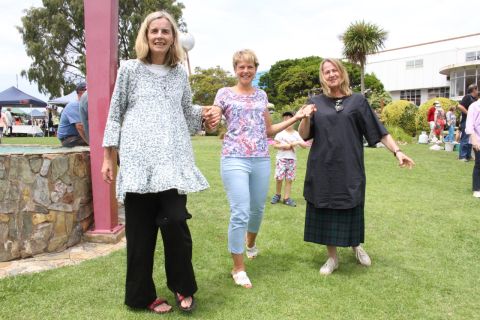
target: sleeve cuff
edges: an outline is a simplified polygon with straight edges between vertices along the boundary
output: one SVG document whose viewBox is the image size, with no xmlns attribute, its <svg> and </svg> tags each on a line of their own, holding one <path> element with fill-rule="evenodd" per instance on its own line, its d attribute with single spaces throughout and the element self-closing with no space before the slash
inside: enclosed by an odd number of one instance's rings
<svg viewBox="0 0 480 320">
<path fill-rule="evenodd" d="M 113 147 L 117 148 L 119 147 L 120 135 L 120 124 L 115 122 L 107 122 L 102 145 L 104 147 Z"/>
</svg>

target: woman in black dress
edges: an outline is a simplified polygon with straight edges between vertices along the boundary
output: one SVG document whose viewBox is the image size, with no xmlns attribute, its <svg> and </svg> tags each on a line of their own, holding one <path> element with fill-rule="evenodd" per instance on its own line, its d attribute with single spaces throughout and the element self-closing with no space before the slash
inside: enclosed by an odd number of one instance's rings
<svg viewBox="0 0 480 320">
<path fill-rule="evenodd" d="M 415 162 L 403 153 L 378 119 L 363 95 L 351 91 L 347 72 L 341 62 L 335 59 L 325 59 L 320 66 L 320 80 L 323 90 L 323 94 L 311 97 L 308 103 L 302 110 L 310 116 L 300 122 L 299 132 L 303 139 L 314 139 L 308 159 L 304 190 L 304 196 L 307 202 L 304 241 L 326 245 L 329 258 L 320 270 L 321 274 L 328 275 L 338 268 L 337 247 L 352 247 L 359 262 L 366 267 L 371 265 L 370 257 L 360 245 L 364 240 L 364 221 L 365 175 L 363 145 L 363 137 L 372 145 L 381 142 L 391 151 L 398 160 L 401 167 L 413 168 Z"/>
</svg>

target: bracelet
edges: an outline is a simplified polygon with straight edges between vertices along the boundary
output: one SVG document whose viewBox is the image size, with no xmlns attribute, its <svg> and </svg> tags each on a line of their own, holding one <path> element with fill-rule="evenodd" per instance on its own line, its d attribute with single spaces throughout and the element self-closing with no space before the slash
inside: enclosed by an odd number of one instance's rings
<svg viewBox="0 0 480 320">
<path fill-rule="evenodd" d="M 397 150 L 394 150 L 393 154 L 395 158 L 398 152 L 402 152 L 402 153 L 404 152 L 400 149 L 395 149 Z"/>
</svg>

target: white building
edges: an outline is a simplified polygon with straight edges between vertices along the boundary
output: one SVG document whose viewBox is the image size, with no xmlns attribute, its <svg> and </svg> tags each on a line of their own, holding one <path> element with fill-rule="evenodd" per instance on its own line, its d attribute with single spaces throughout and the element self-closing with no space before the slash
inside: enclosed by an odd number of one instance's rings
<svg viewBox="0 0 480 320">
<path fill-rule="evenodd" d="M 480 88 L 480 33 L 468 35 L 398 48 L 385 50 L 373 55 L 368 56 L 366 68 L 366 72 L 375 74 L 384 85 L 385 89 L 392 95 L 393 100 L 407 100 L 419 105 L 434 97 L 444 97 L 459 101 L 465 95 L 467 86 L 475 82 Z"/>
</svg>

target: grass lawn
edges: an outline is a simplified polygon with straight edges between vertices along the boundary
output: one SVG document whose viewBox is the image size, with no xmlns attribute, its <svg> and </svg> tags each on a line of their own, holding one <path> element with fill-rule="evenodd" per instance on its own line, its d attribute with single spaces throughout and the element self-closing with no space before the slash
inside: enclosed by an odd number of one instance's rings
<svg viewBox="0 0 480 320">
<path fill-rule="evenodd" d="M 58 138 L 54 137 L 5 137 L 5 135 L 2 139 L 2 144 L 23 144 L 44 145 L 51 145 L 60 146 L 60 142 Z"/>
<path fill-rule="evenodd" d="M 254 286 L 251 290 L 235 287 L 230 276 L 231 260 L 226 247 L 229 210 L 219 173 L 220 140 L 215 137 L 194 137 L 197 164 L 211 184 L 210 190 L 189 196 L 188 207 L 194 218 L 189 222 L 194 242 L 194 263 L 199 289 L 196 295 L 198 307 L 191 317 L 177 311 L 161 317 L 142 311 L 133 312 L 123 305 L 125 270 L 125 250 L 75 266 L 29 275 L 0 279 L 0 319 L 172 319 L 181 318 L 204 319 L 478 319 L 480 312 L 480 245 L 480 201 L 472 197 L 471 186 L 472 162 L 464 163 L 456 160 L 456 153 L 429 150 L 426 145 L 410 145 L 401 147 L 418 163 L 414 170 L 399 169 L 392 154 L 383 149 L 365 149 L 367 174 L 366 219 L 366 241 L 364 246 L 371 256 L 373 264 L 369 269 L 358 265 L 350 248 L 339 249 L 340 268 L 329 277 L 321 276 L 318 271 L 326 259 L 326 247 L 303 242 L 305 202 L 302 196 L 302 187 L 308 150 L 299 150 L 298 176 L 291 193 L 299 205 L 295 208 L 267 202 L 265 218 L 257 242 L 260 252 L 258 259 L 247 262 L 247 269 Z M 163 248 L 159 239 L 154 276 L 158 295 L 167 297 L 173 303 L 173 295 L 166 290 L 163 262 Z M 3 143 L 24 143 L 13 139 L 5 139 Z M 273 176 L 269 197 L 274 193 Z M 43 139 L 34 138 L 36 144 Z"/>
</svg>

